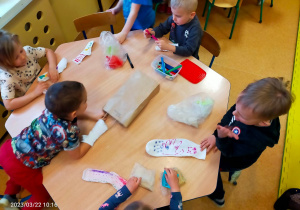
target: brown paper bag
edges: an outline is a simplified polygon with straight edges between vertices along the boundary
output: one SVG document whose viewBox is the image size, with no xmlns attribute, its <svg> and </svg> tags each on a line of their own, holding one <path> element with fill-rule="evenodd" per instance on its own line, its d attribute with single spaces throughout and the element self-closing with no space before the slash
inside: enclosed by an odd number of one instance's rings
<svg viewBox="0 0 300 210">
<path fill-rule="evenodd" d="M 147 104 L 151 99 L 153 97 L 159 92 L 159 83 L 145 74 L 139 71 L 135 71 L 132 75 L 121 87 L 108 101 L 106 105 L 104 106 L 103 110 L 105 111 L 114 118 L 125 127 L 128 127 L 129 125 Z"/>
</svg>

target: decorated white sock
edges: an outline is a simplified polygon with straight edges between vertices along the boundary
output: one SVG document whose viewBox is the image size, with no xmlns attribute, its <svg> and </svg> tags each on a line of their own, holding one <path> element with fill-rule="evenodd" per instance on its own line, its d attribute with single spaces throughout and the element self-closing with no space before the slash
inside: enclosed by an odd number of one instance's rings
<svg viewBox="0 0 300 210">
<path fill-rule="evenodd" d="M 110 184 L 117 190 L 121 189 L 125 184 L 126 186 L 127 181 L 116 173 L 114 172 L 109 172 L 101 170 L 91 169 L 85 169 L 83 172 L 82 180 L 93 182 L 108 183 Z"/>
<path fill-rule="evenodd" d="M 63 71 L 67 66 L 67 59 L 66 58 L 62 58 L 58 64 L 56 68 L 58 71 L 58 73 L 64 72 Z"/>
<path fill-rule="evenodd" d="M 67 60 L 66 58 L 62 58 L 58 64 L 56 68 L 58 71 L 58 73 L 64 72 L 63 71 L 67 66 Z M 41 81 L 45 81 L 49 80 L 49 73 L 47 72 L 42 75 L 38 77 L 38 78 L 39 83 Z"/>
<path fill-rule="evenodd" d="M 205 148 L 202 152 L 200 146 L 200 145 L 186 139 L 165 139 L 167 140 L 159 139 L 156 139 L 149 141 L 146 146 L 146 151 L 149 155 L 154 156 L 174 156 L 179 157 L 190 156 L 194 157 L 198 159 L 203 159 L 203 161 L 206 157 L 206 150 Z"/>
<path fill-rule="evenodd" d="M 86 46 L 82 52 L 74 59 L 73 60 L 74 63 L 79 64 L 81 63 L 85 56 L 90 55 L 91 55 L 91 51 L 94 41 L 90 41 Z"/>
<path fill-rule="evenodd" d="M 97 122 L 91 131 L 90 131 L 88 135 L 84 135 L 82 136 L 83 138 L 82 142 L 86 143 L 92 146 L 95 142 L 102 134 L 108 130 L 108 128 L 104 121 L 101 119 L 97 121 Z"/>
</svg>

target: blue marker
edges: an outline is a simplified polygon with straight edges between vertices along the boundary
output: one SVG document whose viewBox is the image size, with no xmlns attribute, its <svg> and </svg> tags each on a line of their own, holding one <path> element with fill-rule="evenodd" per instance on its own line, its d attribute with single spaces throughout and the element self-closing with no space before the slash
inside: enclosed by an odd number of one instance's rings
<svg viewBox="0 0 300 210">
<path fill-rule="evenodd" d="M 165 73 L 165 65 L 163 57 L 161 57 L 161 60 L 163 73 Z"/>
<path fill-rule="evenodd" d="M 169 70 L 174 68 L 174 67 L 166 63 L 165 64 L 165 68 Z M 178 71 L 179 70 L 174 70 L 171 72 L 177 73 Z M 161 62 L 158 63 L 161 65 Z"/>
</svg>

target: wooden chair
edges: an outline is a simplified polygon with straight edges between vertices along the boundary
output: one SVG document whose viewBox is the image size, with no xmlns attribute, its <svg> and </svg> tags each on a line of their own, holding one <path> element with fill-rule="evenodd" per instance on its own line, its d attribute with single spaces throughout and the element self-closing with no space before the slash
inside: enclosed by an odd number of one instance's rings
<svg viewBox="0 0 300 210">
<path fill-rule="evenodd" d="M 99 26 L 110 25 L 111 31 L 114 35 L 113 24 L 117 23 L 116 22 L 116 17 L 110 12 L 99 12 L 101 13 L 97 13 L 81 17 L 74 20 L 73 21 L 77 32 L 82 32 L 85 39 L 87 39 L 86 32 L 84 32 L 88 29 L 93 28 Z"/>
<path fill-rule="evenodd" d="M 240 0 L 206 0 L 205 6 L 203 12 L 202 17 L 204 17 L 207 4 L 209 4 L 208 11 L 204 28 L 205 31 L 207 26 L 207 25 L 211 10 L 213 6 L 215 6 L 225 8 L 230 8 L 230 9 L 228 16 L 229 19 L 233 7 L 237 8 L 236 9 L 236 11 L 232 27 L 231 32 L 229 38 L 230 40 L 232 37 L 232 36 L 235 25 L 239 10 L 240 6 Z"/>
<path fill-rule="evenodd" d="M 210 63 L 209 67 L 211 68 L 212 65 L 214 61 L 215 57 L 218 57 L 221 49 L 219 44 L 215 38 L 211 36 L 208 32 L 204 31 L 204 34 L 203 34 L 200 46 L 202 46 L 212 54 L 213 54 L 213 56 Z"/>
</svg>

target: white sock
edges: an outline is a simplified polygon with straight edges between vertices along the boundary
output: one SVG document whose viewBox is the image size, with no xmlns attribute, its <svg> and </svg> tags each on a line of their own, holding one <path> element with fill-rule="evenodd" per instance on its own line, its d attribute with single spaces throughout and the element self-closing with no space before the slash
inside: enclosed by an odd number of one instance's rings
<svg viewBox="0 0 300 210">
<path fill-rule="evenodd" d="M 149 141 L 146 146 L 146 151 L 149 155 L 156 156 L 178 156 L 176 157 L 190 156 L 194 157 L 198 159 L 203 159 L 203 161 L 206 157 L 206 150 L 205 148 L 202 152 L 200 146 L 200 145 L 186 139 L 165 139 L 167 140 L 159 139 L 156 139 Z"/>
<path fill-rule="evenodd" d="M 127 181 L 116 173 L 114 172 L 109 172 L 100 170 L 92 169 L 85 169 L 83 173 L 82 179 L 86 181 L 94 182 L 107 183 L 111 184 L 116 190 L 117 190 L 121 189 L 125 184 L 126 186 Z"/>
</svg>

